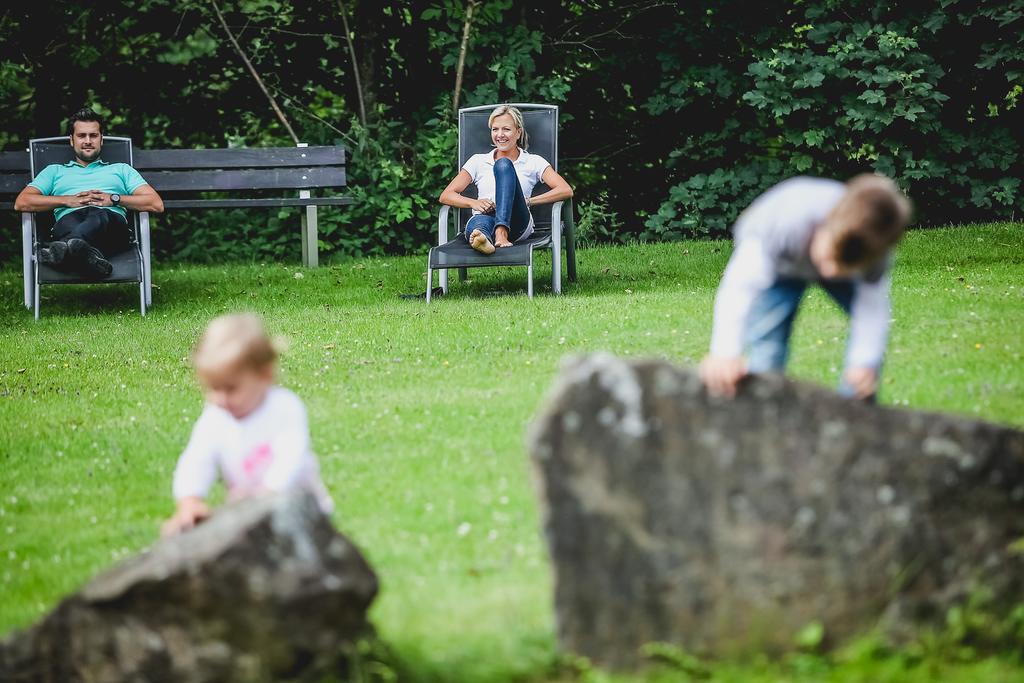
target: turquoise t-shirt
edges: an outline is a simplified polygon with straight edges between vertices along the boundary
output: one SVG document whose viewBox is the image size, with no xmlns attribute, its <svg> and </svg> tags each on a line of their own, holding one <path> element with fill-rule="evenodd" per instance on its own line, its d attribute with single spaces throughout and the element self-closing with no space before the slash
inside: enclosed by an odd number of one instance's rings
<svg viewBox="0 0 1024 683">
<path fill-rule="evenodd" d="M 143 177 L 132 167 L 124 163 L 108 163 L 98 159 L 84 167 L 73 160 L 63 164 L 52 164 L 43 169 L 29 184 L 47 196 L 64 196 L 73 195 L 85 190 L 100 190 L 109 194 L 130 195 L 141 186 L 147 184 Z M 54 210 L 56 220 L 60 220 L 66 214 L 84 207 L 71 208 L 63 207 Z M 119 206 L 102 207 L 114 211 L 127 218 L 126 210 Z"/>
</svg>

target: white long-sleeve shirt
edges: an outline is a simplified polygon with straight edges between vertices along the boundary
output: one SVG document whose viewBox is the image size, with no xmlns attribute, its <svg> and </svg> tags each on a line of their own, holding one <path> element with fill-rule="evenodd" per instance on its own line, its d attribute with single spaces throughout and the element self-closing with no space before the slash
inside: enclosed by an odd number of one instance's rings
<svg viewBox="0 0 1024 683">
<path fill-rule="evenodd" d="M 711 355 L 736 357 L 742 355 L 747 318 L 757 295 L 782 277 L 815 282 L 823 280 L 809 258 L 810 240 L 845 193 L 845 184 L 832 180 L 804 177 L 785 180 L 764 193 L 745 210 L 734 226 L 735 248 L 726 269 L 716 297 L 711 345 Z M 850 319 L 850 336 L 847 348 L 846 367 L 880 367 L 886 347 L 890 315 L 890 259 L 883 259 L 879 266 L 851 278 L 854 288 Z"/>
<path fill-rule="evenodd" d="M 302 401 L 292 392 L 281 387 L 272 386 L 260 406 L 244 418 L 236 419 L 228 411 L 208 403 L 195 424 L 188 445 L 178 460 L 173 479 L 173 494 L 176 500 L 191 496 L 205 498 L 219 476 L 225 481 L 230 497 L 240 497 L 262 491 L 282 491 L 297 487 L 313 492 L 325 513 L 332 512 L 333 503 L 320 477 L 318 461 L 311 448 L 306 412 Z"/>
</svg>

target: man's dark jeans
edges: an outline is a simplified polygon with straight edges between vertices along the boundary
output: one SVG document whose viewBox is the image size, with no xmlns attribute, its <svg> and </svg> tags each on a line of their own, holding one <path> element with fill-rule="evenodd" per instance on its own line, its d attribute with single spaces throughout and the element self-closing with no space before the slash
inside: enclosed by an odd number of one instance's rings
<svg viewBox="0 0 1024 683">
<path fill-rule="evenodd" d="M 63 241 L 73 238 L 81 238 L 101 251 L 107 258 L 128 249 L 131 239 L 131 232 L 127 222 L 118 212 L 98 207 L 85 207 L 64 215 L 52 228 L 53 239 Z"/>
</svg>

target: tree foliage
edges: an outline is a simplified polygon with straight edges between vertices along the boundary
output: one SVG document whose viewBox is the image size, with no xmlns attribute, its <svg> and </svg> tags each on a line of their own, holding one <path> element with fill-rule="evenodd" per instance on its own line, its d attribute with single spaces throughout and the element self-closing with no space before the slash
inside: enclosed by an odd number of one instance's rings
<svg viewBox="0 0 1024 683">
<path fill-rule="evenodd" d="M 720 234 L 755 195 L 783 177 L 804 173 L 843 178 L 868 169 L 893 175 L 915 200 L 920 220 L 929 223 L 1017 217 L 1024 205 L 1020 184 L 1022 145 L 1020 102 L 1024 80 L 1024 1 L 896 3 L 875 0 L 742 3 L 735 0 L 678 3 L 659 0 L 550 0 L 546 3 L 476 0 L 472 14 L 460 104 L 466 106 L 504 101 L 542 101 L 562 106 L 561 171 L 576 188 L 578 203 L 598 202 L 592 234 L 603 239 L 675 239 L 688 234 Z M 468 0 L 220 0 L 217 4 L 255 70 L 302 140 L 312 144 L 342 144 L 350 150 L 351 208 L 321 211 L 321 248 L 334 253 L 390 253 L 422 249 L 430 243 L 437 195 L 455 171 L 455 125 L 452 102 Z M 0 12 L 0 146 L 19 150 L 29 137 L 62 133 L 68 113 L 87 103 L 109 116 L 109 131 L 132 136 L 140 147 L 285 146 L 292 141 L 222 29 L 210 0 L 54 0 Z M 161 255 L 192 260 L 297 256 L 297 211 L 168 213 L 157 221 L 156 246 Z M 0 256 L 17 255 L 15 230 L 0 236 Z"/>
</svg>

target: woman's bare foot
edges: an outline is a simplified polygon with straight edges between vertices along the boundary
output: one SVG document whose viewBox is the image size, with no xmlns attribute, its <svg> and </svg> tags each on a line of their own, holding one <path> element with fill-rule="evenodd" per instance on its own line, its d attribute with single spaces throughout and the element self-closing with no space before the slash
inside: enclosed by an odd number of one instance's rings
<svg viewBox="0 0 1024 683">
<path fill-rule="evenodd" d="M 495 251 L 495 247 L 478 228 L 471 233 L 469 241 L 472 248 L 484 254 L 491 254 Z"/>
<path fill-rule="evenodd" d="M 500 248 L 513 246 L 511 241 L 507 238 L 509 237 L 507 228 L 503 226 L 498 226 L 495 231 L 495 245 Z"/>
</svg>

